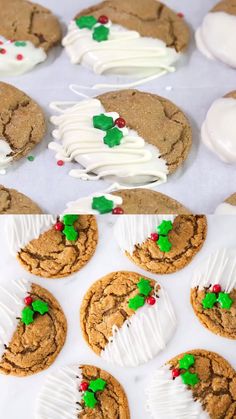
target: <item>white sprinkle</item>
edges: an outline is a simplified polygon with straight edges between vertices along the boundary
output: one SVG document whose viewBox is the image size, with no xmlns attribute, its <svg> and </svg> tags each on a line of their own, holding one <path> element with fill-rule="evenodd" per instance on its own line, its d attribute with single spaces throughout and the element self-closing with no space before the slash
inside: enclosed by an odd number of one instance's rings
<svg viewBox="0 0 236 419">
<path fill-rule="evenodd" d="M 171 86 L 166 86 L 165 90 L 166 89 L 168 91 L 174 90 L 173 89 L 173 87 Z"/>
</svg>

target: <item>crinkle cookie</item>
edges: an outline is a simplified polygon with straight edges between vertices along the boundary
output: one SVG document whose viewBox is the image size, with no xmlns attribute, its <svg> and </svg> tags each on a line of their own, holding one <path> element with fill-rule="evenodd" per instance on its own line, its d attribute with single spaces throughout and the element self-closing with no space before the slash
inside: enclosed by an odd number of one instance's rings
<svg viewBox="0 0 236 419">
<path fill-rule="evenodd" d="M 42 213 L 42 211 L 37 204 L 33 202 L 30 198 L 14 189 L 9 189 L 0 184 L 0 214 L 38 214 Z"/>
<path fill-rule="evenodd" d="M 215 211 L 215 214 L 220 215 L 227 215 L 225 214 L 232 215 L 236 215 L 236 193 L 234 193 L 223 202 L 224 203 L 219 204 Z"/>
</svg>

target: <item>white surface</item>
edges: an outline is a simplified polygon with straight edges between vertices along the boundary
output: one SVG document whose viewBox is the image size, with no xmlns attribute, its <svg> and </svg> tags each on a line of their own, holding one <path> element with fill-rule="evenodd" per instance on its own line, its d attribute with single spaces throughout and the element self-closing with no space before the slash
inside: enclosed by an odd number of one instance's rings
<svg viewBox="0 0 236 419">
<path fill-rule="evenodd" d="M 161 277 L 147 273 L 137 267 L 120 252 L 112 234 L 111 223 L 111 217 L 99 217 L 99 243 L 95 255 L 81 272 L 63 280 L 46 280 L 35 278 L 26 272 L 10 254 L 7 248 L 7 243 L 4 225 L 7 219 L 3 215 L 0 219 L 0 229 L 2 233 L 0 237 L 1 256 L 0 263 L 0 285 L 6 285 L 10 280 L 23 277 L 44 286 L 52 292 L 62 305 L 68 320 L 68 335 L 66 343 L 62 351 L 53 365 L 46 371 L 27 378 L 19 378 L 0 375 L 0 417 L 7 419 L 33 419 L 33 413 L 36 398 L 48 374 L 56 370 L 59 366 L 63 366 L 82 362 L 91 363 L 103 368 L 114 375 L 124 386 L 128 396 L 131 410 L 131 419 L 150 419 L 144 410 L 145 400 L 145 391 L 155 367 L 159 367 L 175 355 L 196 348 L 201 348 L 215 351 L 222 355 L 236 368 L 236 360 L 235 356 L 236 342 L 216 336 L 203 327 L 197 319 L 194 314 L 189 301 L 190 287 L 193 272 L 210 253 L 225 247 L 232 248 L 236 245 L 235 233 L 236 227 L 236 217 L 225 216 L 208 217 L 209 226 L 207 239 L 203 248 L 190 265 L 178 273 Z M 90 350 L 82 338 L 79 326 L 79 309 L 83 296 L 90 285 L 102 276 L 112 271 L 125 269 L 138 272 L 160 281 L 167 291 L 172 302 L 177 316 L 177 331 L 163 352 L 158 355 L 155 359 L 144 365 L 133 369 L 112 366 L 103 361 Z"/>
<path fill-rule="evenodd" d="M 157 187 L 158 191 L 164 192 L 177 199 L 194 211 L 212 213 L 218 204 L 235 191 L 236 166 L 231 166 L 222 162 L 200 142 L 200 127 L 212 102 L 226 93 L 236 89 L 235 71 L 221 63 L 208 60 L 195 48 L 193 37 L 190 49 L 184 63 L 179 63 L 178 70 L 174 73 L 164 76 L 141 87 L 145 90 L 162 95 L 170 99 L 182 108 L 189 116 L 193 129 L 193 148 L 182 172 L 170 177 L 168 183 Z M 104 190 L 107 183 L 103 181 L 94 181 L 86 182 L 71 178 L 67 174 L 75 165 L 68 163 L 63 168 L 56 165 L 53 152 L 47 150 L 46 146 L 50 139 L 50 133 L 53 128 L 49 123 L 49 133 L 43 142 L 32 153 L 37 157 L 33 163 L 24 159 L 0 179 L 6 186 L 15 187 L 31 196 L 46 210 L 52 212 L 62 211 L 65 207 L 65 203 L 99 190 Z M 108 81 L 105 77 L 95 75 L 83 68 L 70 63 L 65 51 L 58 47 L 50 56 L 49 60 L 36 68 L 32 72 L 17 78 L 3 79 L 24 90 L 39 102 L 49 116 L 49 102 L 57 100 L 77 100 L 75 95 L 68 90 L 68 84 L 73 83 L 91 85 L 100 81 Z M 182 0 L 165 0 L 171 7 L 184 13 L 187 20 L 194 30 L 200 25 L 206 13 L 216 4 L 218 0 L 200 0 L 196 1 Z M 67 2 L 56 2 L 52 0 L 38 0 L 38 2 L 51 8 L 66 25 L 80 8 L 87 7 L 96 0 L 82 0 L 78 3 L 74 0 L 67 0 Z M 119 81 L 116 77 L 110 76 L 110 82 Z"/>
</svg>

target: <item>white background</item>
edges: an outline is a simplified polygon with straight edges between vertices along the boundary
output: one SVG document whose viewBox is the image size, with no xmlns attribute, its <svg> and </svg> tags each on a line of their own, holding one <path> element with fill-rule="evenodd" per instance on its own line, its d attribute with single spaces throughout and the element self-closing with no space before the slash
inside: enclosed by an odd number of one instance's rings
<svg viewBox="0 0 236 419">
<path fill-rule="evenodd" d="M 159 187 L 158 190 L 170 195 L 183 203 L 194 212 L 213 213 L 217 205 L 235 191 L 236 167 L 223 163 L 200 143 L 200 136 L 199 129 L 212 102 L 228 92 L 236 89 L 236 83 L 235 70 L 231 69 L 220 63 L 209 61 L 196 50 L 193 38 L 185 61 L 176 72 L 144 85 L 141 89 L 165 96 L 181 107 L 189 117 L 193 130 L 193 148 L 190 156 L 180 173 L 169 178 L 168 183 Z M 51 124 L 49 124 L 47 137 L 32 153 L 36 158 L 34 162 L 28 162 L 25 158 L 8 171 L 7 175 L 0 177 L 0 181 L 7 186 L 16 188 L 32 197 L 45 211 L 58 213 L 64 209 L 66 202 L 77 199 L 99 190 L 104 190 L 108 184 L 104 181 L 94 181 L 86 182 L 71 178 L 68 173 L 73 164 L 67 164 L 63 167 L 57 167 L 54 152 L 47 150 L 47 144 L 50 140 Z M 76 96 L 67 88 L 70 83 L 82 84 L 91 86 L 99 81 L 118 82 L 119 78 L 112 77 L 108 79 L 101 76 L 96 76 L 87 70 L 79 66 L 72 65 L 64 51 L 59 47 L 50 54 L 49 59 L 33 71 L 17 78 L 3 79 L 15 85 L 27 93 L 41 104 L 49 119 L 50 113 L 48 103 L 55 100 L 76 100 Z M 193 32 L 198 26 L 209 9 L 216 4 L 217 0 L 199 0 L 195 1 L 183 0 L 165 0 L 166 3 L 179 12 L 183 12 Z M 68 0 L 64 1 L 46 0 L 38 0 L 39 3 L 48 7 L 59 17 L 64 26 L 64 33 L 66 33 L 66 26 L 79 10 L 94 3 L 97 0 Z M 167 91 L 166 86 L 173 86 L 173 91 Z"/>
<path fill-rule="evenodd" d="M 114 239 L 112 225 L 114 217 L 102 217 L 98 218 L 99 228 L 99 243 L 95 254 L 88 264 L 80 272 L 62 280 L 46 280 L 35 277 L 26 272 L 10 254 L 7 245 L 6 221 L 8 216 L 1 216 L 0 221 L 0 246 L 1 250 L 0 269 L 0 284 L 5 286 L 11 280 L 24 277 L 41 285 L 50 290 L 62 305 L 68 321 L 68 334 L 66 344 L 54 363 L 48 370 L 30 377 L 20 378 L 0 375 L 0 417 L 6 419 L 33 419 L 36 398 L 48 374 L 54 372 L 58 367 L 74 363 L 90 363 L 105 369 L 112 374 L 121 382 L 125 389 L 128 397 L 131 411 L 131 419 L 139 419 L 150 418 L 144 409 L 145 403 L 145 390 L 155 368 L 160 366 L 171 358 L 179 353 L 193 349 L 202 348 L 215 351 L 222 355 L 236 368 L 236 360 L 235 356 L 236 342 L 216 336 L 202 326 L 193 313 L 189 300 L 190 288 L 193 272 L 210 253 L 224 247 L 235 248 L 236 242 L 235 234 L 236 226 L 236 217 L 226 216 L 208 216 L 208 233 L 206 241 L 202 249 L 190 265 L 178 273 L 164 276 L 152 275 L 140 269 L 121 253 Z M 82 338 L 79 323 L 79 310 L 82 299 L 89 286 L 96 280 L 110 272 L 118 270 L 131 270 L 144 274 L 159 281 L 167 290 L 174 306 L 177 318 L 177 329 L 175 334 L 165 350 L 150 362 L 135 369 L 116 367 L 106 363 L 93 353 Z"/>
</svg>

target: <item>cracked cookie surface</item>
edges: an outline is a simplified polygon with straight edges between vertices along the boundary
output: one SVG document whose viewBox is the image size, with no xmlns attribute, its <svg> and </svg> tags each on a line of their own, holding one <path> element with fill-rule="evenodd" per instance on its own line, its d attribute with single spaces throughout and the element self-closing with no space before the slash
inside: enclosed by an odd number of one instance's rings
<svg viewBox="0 0 236 419">
<path fill-rule="evenodd" d="M 5 351 L 0 362 L 0 372 L 6 374 L 21 376 L 27 376 L 41 371 L 49 367 L 53 362 L 59 353 L 63 346 L 65 341 L 67 330 L 67 323 L 63 312 L 57 300 L 45 289 L 36 284 L 32 284 L 30 295 L 34 300 L 39 299 L 49 304 L 49 311 L 43 315 L 35 313 L 33 323 L 27 326 L 19 319 L 19 323 L 11 341 Z"/>
<path fill-rule="evenodd" d="M 14 189 L 9 189 L 0 184 L 0 214 L 41 214 L 42 212 L 38 205 L 25 195 L 21 193 Z"/>
<path fill-rule="evenodd" d="M 215 5 L 211 11 L 214 12 L 224 12 L 229 14 L 236 15 L 236 0 L 224 0 Z"/>
<path fill-rule="evenodd" d="M 236 193 L 232 194 L 231 196 L 225 200 L 225 202 L 231 205 L 236 206 Z"/>
</svg>

